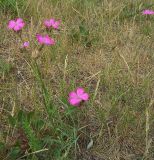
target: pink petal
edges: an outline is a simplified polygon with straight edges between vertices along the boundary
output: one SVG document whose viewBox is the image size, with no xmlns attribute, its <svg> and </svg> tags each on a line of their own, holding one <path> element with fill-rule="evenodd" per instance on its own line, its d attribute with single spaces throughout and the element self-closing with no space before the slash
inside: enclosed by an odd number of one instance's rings
<svg viewBox="0 0 154 160">
<path fill-rule="evenodd" d="M 89 97 L 88 93 L 85 93 L 81 95 L 80 98 L 85 101 L 86 101 L 90 98 Z"/>
<path fill-rule="evenodd" d="M 24 23 L 23 19 L 21 18 L 17 18 L 16 21 L 17 24 L 22 23 Z"/>
<path fill-rule="evenodd" d="M 21 27 L 17 25 L 13 28 L 16 32 L 17 31 L 21 30 Z"/>
<path fill-rule="evenodd" d="M 78 106 L 82 100 L 83 99 L 75 98 L 70 98 L 69 101 L 70 104 L 74 106 Z"/>
<path fill-rule="evenodd" d="M 54 39 L 50 38 L 48 35 L 44 37 L 44 43 L 47 45 L 54 45 L 55 43 Z"/>
<path fill-rule="evenodd" d="M 76 93 L 77 91 L 77 95 L 80 97 L 84 92 L 84 89 L 82 88 L 77 88 Z"/>
<path fill-rule="evenodd" d="M 22 29 L 25 25 L 25 23 L 23 22 L 18 24 L 17 25 Z"/>
<path fill-rule="evenodd" d="M 55 40 L 51 38 L 50 41 L 50 45 L 55 45 Z"/>
<path fill-rule="evenodd" d="M 49 37 L 44 37 L 44 42 L 46 45 L 50 45 L 51 42 L 50 41 Z"/>
<path fill-rule="evenodd" d="M 60 24 L 60 23 L 61 22 L 57 21 L 51 26 L 55 29 L 58 29 Z"/>
<path fill-rule="evenodd" d="M 54 39 L 50 38 L 48 35 L 44 36 L 38 34 L 37 36 L 36 34 L 36 37 L 39 43 L 42 44 L 50 45 L 54 45 L 55 43 Z"/>
<path fill-rule="evenodd" d="M 48 28 L 52 26 L 51 22 L 49 21 L 51 20 L 45 20 L 44 23 L 45 26 L 48 27 Z"/>
<path fill-rule="evenodd" d="M 18 18 L 16 21 L 16 25 L 18 29 L 18 27 L 21 28 L 17 30 L 17 31 L 22 29 L 25 25 L 24 21 L 22 20 L 24 19 Z M 15 28 L 14 30 L 16 30 Z"/>
<path fill-rule="evenodd" d="M 54 19 L 50 19 L 50 23 L 52 26 L 55 22 L 55 20 Z"/>
<path fill-rule="evenodd" d="M 145 15 L 150 15 L 154 14 L 154 11 L 152 10 L 144 10 L 142 13 Z"/>
<path fill-rule="evenodd" d="M 8 26 L 9 29 L 13 29 L 15 27 L 16 23 L 14 20 L 10 20 Z"/>
<path fill-rule="evenodd" d="M 44 43 L 44 39 L 43 36 L 42 36 L 39 34 L 37 34 L 36 37 L 39 43 L 42 44 Z"/>
<path fill-rule="evenodd" d="M 25 48 L 29 47 L 29 42 L 28 41 L 23 43 L 23 48 Z"/>
<path fill-rule="evenodd" d="M 77 92 L 70 92 L 69 94 L 69 98 L 74 98 L 78 97 L 76 93 Z"/>
</svg>

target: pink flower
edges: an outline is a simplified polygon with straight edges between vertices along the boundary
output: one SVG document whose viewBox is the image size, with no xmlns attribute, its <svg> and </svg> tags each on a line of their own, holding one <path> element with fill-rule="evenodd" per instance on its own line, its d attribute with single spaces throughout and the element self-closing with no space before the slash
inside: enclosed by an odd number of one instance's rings
<svg viewBox="0 0 154 160">
<path fill-rule="evenodd" d="M 22 48 L 26 48 L 29 47 L 29 41 L 27 41 L 23 43 Z"/>
<path fill-rule="evenodd" d="M 36 37 L 40 45 L 41 44 L 44 45 L 42 44 L 49 45 L 54 45 L 55 43 L 54 39 L 51 38 L 47 35 L 43 36 L 39 34 L 37 34 Z"/>
<path fill-rule="evenodd" d="M 55 21 L 54 19 L 50 19 L 51 23 L 52 23 L 52 27 L 55 29 L 58 29 L 60 24 L 60 21 Z"/>
<path fill-rule="evenodd" d="M 55 19 L 49 19 L 51 20 L 46 20 L 44 21 L 44 25 L 49 29 L 51 27 L 55 28 L 53 29 L 58 29 L 60 24 L 60 21 L 55 21 Z"/>
<path fill-rule="evenodd" d="M 74 106 L 79 106 L 79 104 L 83 101 L 88 101 L 89 97 L 88 93 L 85 92 L 83 88 L 77 88 L 77 90 L 75 91 L 70 92 L 69 95 L 69 99 L 68 99 L 70 104 Z"/>
<path fill-rule="evenodd" d="M 144 10 L 142 13 L 142 14 L 147 15 L 154 15 L 154 11 L 152 10 Z"/>
<path fill-rule="evenodd" d="M 20 31 L 25 25 L 24 21 L 22 20 L 24 19 L 18 18 L 15 20 L 10 20 L 8 24 L 8 28 L 13 30 L 16 31 Z"/>
<path fill-rule="evenodd" d="M 52 22 L 50 20 L 46 20 L 45 19 L 44 24 L 48 29 L 52 26 Z"/>
</svg>

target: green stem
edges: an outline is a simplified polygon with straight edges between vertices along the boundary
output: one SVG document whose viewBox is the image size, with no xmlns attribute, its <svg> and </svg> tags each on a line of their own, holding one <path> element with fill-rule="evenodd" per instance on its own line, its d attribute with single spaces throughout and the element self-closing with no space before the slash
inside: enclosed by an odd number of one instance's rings
<svg viewBox="0 0 154 160">
<path fill-rule="evenodd" d="M 52 108 L 50 107 L 52 107 L 50 95 L 43 81 L 40 70 L 39 71 L 39 67 L 35 59 L 33 59 L 32 62 L 33 70 L 36 78 L 38 82 L 40 87 L 41 87 L 41 92 L 42 90 L 44 104 L 47 112 L 49 116 L 50 117 L 52 113 Z"/>
</svg>

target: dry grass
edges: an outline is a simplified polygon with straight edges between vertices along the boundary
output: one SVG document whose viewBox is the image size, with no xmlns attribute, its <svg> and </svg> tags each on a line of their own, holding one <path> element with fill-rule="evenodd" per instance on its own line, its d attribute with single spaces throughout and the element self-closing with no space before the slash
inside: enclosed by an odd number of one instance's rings
<svg viewBox="0 0 154 160">
<path fill-rule="evenodd" d="M 154 159 L 154 117 L 154 95 L 153 91 L 154 85 L 154 55 L 153 53 L 154 17 L 146 17 L 141 14 L 142 9 L 146 9 L 150 4 L 154 5 L 152 0 L 141 1 L 139 0 L 133 2 L 117 0 L 106 0 L 102 1 L 88 0 L 83 1 L 81 0 L 52 1 L 46 0 L 28 0 L 24 7 L 17 9 L 17 14 L 27 21 L 27 25 L 22 34 L 25 40 L 29 40 L 33 42 L 35 34 L 42 31 L 42 20 L 53 17 L 63 20 L 60 32 L 53 35 L 57 40 L 57 44 L 52 48 L 46 47 L 39 55 L 37 61 L 43 80 L 50 94 L 55 108 L 55 115 L 52 119 L 48 118 L 44 105 L 43 96 L 42 92 L 36 77 L 31 67 L 31 52 L 21 52 L 19 48 L 21 42 L 13 33 L 7 30 L 6 25 L 8 21 L 16 16 L 9 12 L 1 14 L 0 35 L 0 117 L 0 142 L 4 143 L 7 147 L 2 152 L 0 147 L 0 159 L 8 159 L 12 149 L 15 145 L 13 139 L 20 133 L 17 126 L 12 127 L 7 120 L 9 115 L 16 116 L 20 110 L 29 112 L 34 110 L 37 115 L 47 122 L 40 130 L 34 129 L 36 137 L 42 138 L 51 136 L 54 140 L 50 145 L 34 151 L 27 148 L 29 159 L 53 159 L 58 160 L 62 159 L 93 160 L 150 160 Z M 75 110 L 71 115 L 62 111 L 68 107 L 67 98 L 69 91 L 79 86 L 83 86 L 90 93 L 90 101 L 82 107 L 84 109 Z M 87 145 L 92 139 L 94 143 L 88 151 Z M 32 156 L 39 151 L 43 154 L 42 155 Z M 20 153 L 17 157 L 21 157 L 26 154 Z M 34 117 L 31 123 L 38 118 Z M 27 136 L 23 134 L 23 139 Z M 34 45 L 31 49 L 34 50 Z"/>
</svg>

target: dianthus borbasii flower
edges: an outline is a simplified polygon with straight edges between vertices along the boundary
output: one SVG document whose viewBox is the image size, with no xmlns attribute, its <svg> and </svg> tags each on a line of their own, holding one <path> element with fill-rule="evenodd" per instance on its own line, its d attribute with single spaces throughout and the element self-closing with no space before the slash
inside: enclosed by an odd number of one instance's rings
<svg viewBox="0 0 154 160">
<path fill-rule="evenodd" d="M 52 27 L 52 28 L 57 29 L 59 29 L 60 21 L 56 21 L 56 20 L 52 18 L 53 19 L 45 20 L 44 23 L 45 27 L 49 28 L 48 29 Z"/>
<path fill-rule="evenodd" d="M 27 41 L 22 44 L 22 48 L 26 48 L 29 47 L 30 44 L 29 41 Z"/>
<path fill-rule="evenodd" d="M 25 25 L 25 23 L 22 18 L 18 18 L 15 20 L 10 20 L 8 24 L 8 28 L 13 30 L 16 31 L 16 32 L 21 30 Z"/>
<path fill-rule="evenodd" d="M 39 34 L 36 35 L 37 41 L 40 43 L 38 44 L 46 45 L 50 45 L 48 46 L 53 45 L 55 44 L 55 43 L 54 39 L 53 39 L 47 35 L 43 36 Z"/>
<path fill-rule="evenodd" d="M 147 15 L 154 15 L 154 11 L 152 10 L 144 10 L 142 13 L 142 14 Z"/>
<path fill-rule="evenodd" d="M 88 93 L 85 92 L 83 88 L 77 88 L 77 90 L 75 91 L 70 92 L 69 95 L 69 99 L 68 100 L 71 105 L 75 106 L 79 106 L 81 102 L 86 101 L 88 101 L 89 97 Z"/>
</svg>

